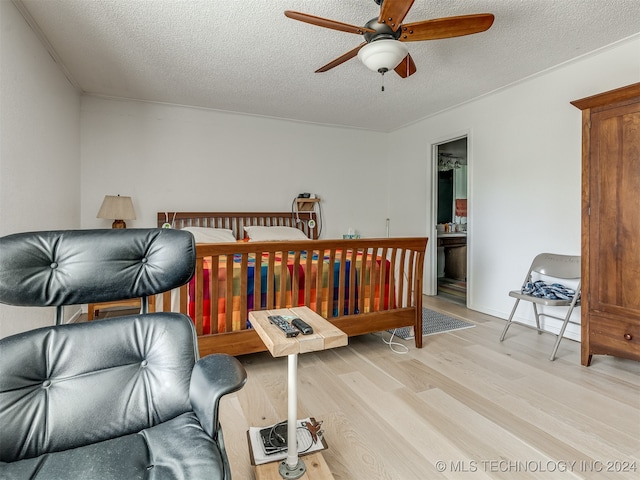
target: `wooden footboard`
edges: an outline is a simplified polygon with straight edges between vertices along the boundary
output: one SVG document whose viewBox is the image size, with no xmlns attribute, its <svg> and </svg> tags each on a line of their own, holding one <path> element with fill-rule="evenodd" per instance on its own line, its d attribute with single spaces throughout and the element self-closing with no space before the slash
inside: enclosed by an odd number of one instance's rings
<svg viewBox="0 0 640 480">
<path fill-rule="evenodd" d="M 161 298 L 162 310 L 178 310 L 192 315 L 198 335 L 200 356 L 222 352 L 237 355 L 267 350 L 246 320 L 250 310 L 278 309 L 305 305 L 323 316 L 350 336 L 365 334 L 405 326 L 413 326 L 419 333 L 422 329 L 422 288 L 423 266 L 427 238 L 387 238 L 379 239 L 290 241 L 284 242 L 249 242 L 233 244 L 197 244 L 196 274 L 191 285 L 182 287 L 177 297 L 166 294 Z M 415 347 L 422 348 L 422 335 L 415 335 Z"/>
<path fill-rule="evenodd" d="M 200 356 L 221 352 L 238 355 L 266 350 L 261 340 L 247 322 L 249 311 L 306 306 L 317 312 L 351 336 L 413 325 L 417 332 L 422 331 L 422 275 L 427 238 L 398 238 L 335 240 L 318 240 L 318 219 L 314 211 L 294 213 L 288 212 L 158 212 L 158 227 L 168 224 L 178 229 L 190 226 L 231 229 L 237 240 L 244 238 L 244 227 L 252 225 L 271 226 L 289 226 L 298 228 L 313 240 L 305 241 L 198 244 L 196 248 L 196 272 L 193 282 L 177 291 L 159 296 L 156 305 L 157 310 L 184 312 L 192 317 L 196 326 Z M 422 335 L 416 335 L 415 340 L 417 348 L 422 347 Z"/>
</svg>

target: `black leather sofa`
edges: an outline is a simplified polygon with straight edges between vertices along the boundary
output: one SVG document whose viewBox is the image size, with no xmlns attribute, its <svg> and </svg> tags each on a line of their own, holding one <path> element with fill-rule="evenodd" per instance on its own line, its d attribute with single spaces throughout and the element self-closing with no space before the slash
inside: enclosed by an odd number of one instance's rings
<svg viewBox="0 0 640 480">
<path fill-rule="evenodd" d="M 45 327 L 0 339 L 0 479 L 229 479 L 230 471 L 218 415 L 220 397 L 240 389 L 246 381 L 246 371 L 234 357 L 213 354 L 198 360 L 197 338 L 190 318 L 176 313 L 143 313 L 125 317 Z M 0 302 L 13 305 L 50 307 L 144 297 L 182 285 L 194 275 L 195 245 L 190 232 L 154 229 L 128 229 L 124 230 L 85 230 L 23 233 L 0 238 Z"/>
</svg>

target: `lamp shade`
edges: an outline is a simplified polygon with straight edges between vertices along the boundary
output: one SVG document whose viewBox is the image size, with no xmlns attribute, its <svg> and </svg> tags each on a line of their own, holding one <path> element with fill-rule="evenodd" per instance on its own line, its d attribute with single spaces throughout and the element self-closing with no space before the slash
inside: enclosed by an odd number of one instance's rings
<svg viewBox="0 0 640 480">
<path fill-rule="evenodd" d="M 362 47 L 358 53 L 358 57 L 363 64 L 368 68 L 374 71 L 383 73 L 392 70 L 405 58 L 408 53 L 408 49 L 405 44 L 397 40 L 385 39 L 373 41 Z"/>
<path fill-rule="evenodd" d="M 97 215 L 97 218 L 111 219 L 115 220 L 112 226 L 114 228 L 126 228 L 126 223 L 122 220 L 134 220 L 136 217 L 131 197 L 127 196 L 120 196 L 106 195 Z"/>
</svg>

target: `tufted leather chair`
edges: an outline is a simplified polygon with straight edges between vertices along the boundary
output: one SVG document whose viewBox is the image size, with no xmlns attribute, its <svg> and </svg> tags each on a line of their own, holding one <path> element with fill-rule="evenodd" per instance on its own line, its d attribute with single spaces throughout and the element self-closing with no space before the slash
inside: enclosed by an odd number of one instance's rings
<svg viewBox="0 0 640 480">
<path fill-rule="evenodd" d="M 145 313 L 126 317 L 45 327 L 0 339 L 0 479 L 165 479 L 230 479 L 230 473 L 217 411 L 221 397 L 243 387 L 247 372 L 235 358 L 225 355 L 210 355 L 198 360 L 197 338 L 191 320 L 180 313 Z M 185 284 L 194 273 L 195 243 L 190 232 L 154 229 L 127 229 L 123 230 L 85 230 L 23 233 L 0 238 L 0 303 L 25 306 L 59 306 L 145 297 Z"/>
</svg>

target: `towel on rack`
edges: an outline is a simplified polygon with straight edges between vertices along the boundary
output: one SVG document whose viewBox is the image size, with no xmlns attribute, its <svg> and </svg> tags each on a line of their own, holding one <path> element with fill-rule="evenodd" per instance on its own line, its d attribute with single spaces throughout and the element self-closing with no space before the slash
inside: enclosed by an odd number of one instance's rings
<svg viewBox="0 0 640 480">
<path fill-rule="evenodd" d="M 467 217 L 467 199 L 456 199 L 455 202 L 455 214 L 456 216 Z"/>
</svg>

